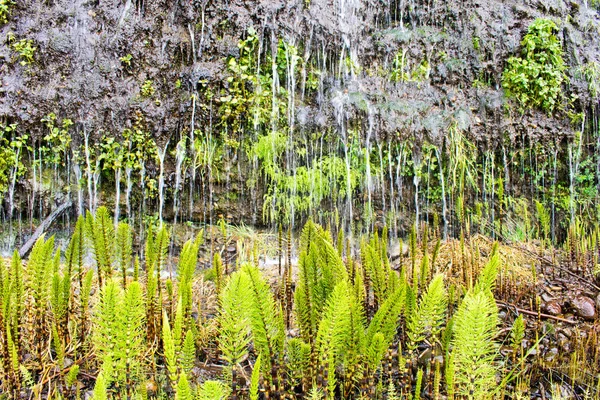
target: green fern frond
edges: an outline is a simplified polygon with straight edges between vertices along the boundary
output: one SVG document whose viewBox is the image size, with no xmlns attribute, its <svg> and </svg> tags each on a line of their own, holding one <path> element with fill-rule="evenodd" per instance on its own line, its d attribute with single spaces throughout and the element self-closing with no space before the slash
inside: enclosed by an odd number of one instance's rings
<svg viewBox="0 0 600 400">
<path fill-rule="evenodd" d="M 187 378 L 186 374 L 183 372 L 181 372 L 179 378 L 176 391 L 175 400 L 193 400 L 194 397 Z"/>
<path fill-rule="evenodd" d="M 311 346 L 299 338 L 293 338 L 286 340 L 286 372 L 288 380 L 292 386 L 296 386 L 308 372 L 310 366 Z"/>
<path fill-rule="evenodd" d="M 203 239 L 203 231 L 201 231 L 194 240 L 188 240 L 183 246 L 179 260 L 178 269 L 179 293 L 183 301 L 182 305 L 186 321 L 188 319 L 191 311 L 192 301 L 192 283 L 197 264 L 198 252 Z"/>
<path fill-rule="evenodd" d="M 444 286 L 443 275 L 439 274 L 431 281 L 426 291 L 421 298 L 418 306 L 412 313 L 408 315 L 407 328 L 407 332 L 409 340 L 409 349 L 413 350 L 422 342 L 438 336 L 444 320 L 447 306 L 447 294 Z"/>
<path fill-rule="evenodd" d="M 196 397 L 196 400 L 223 400 L 227 399 L 230 393 L 230 388 L 222 382 L 213 380 L 208 380 L 203 383 L 198 390 Z"/>
<path fill-rule="evenodd" d="M 23 273 L 23 264 L 20 256 L 17 250 L 14 251 L 11 263 L 11 270 L 5 283 L 7 296 L 10 296 L 10 301 L 7 302 L 7 307 L 9 303 L 13 312 L 9 313 L 4 313 L 9 319 L 9 315 L 12 314 L 12 319 L 13 339 L 19 348 L 21 323 L 25 297 Z M 0 285 L 0 290 L 2 290 L 2 285 Z M 0 269 L 3 268 L 0 264 Z M 2 313 L 1 308 L 0 313 Z"/>
<path fill-rule="evenodd" d="M 373 317 L 369 324 L 366 335 L 366 341 L 369 346 L 375 336 L 378 332 L 382 334 L 385 342 L 389 345 L 392 341 L 396 333 L 399 316 L 403 309 L 406 290 L 407 286 L 403 285 L 383 303 Z"/>
<path fill-rule="evenodd" d="M 321 313 L 328 299 L 336 284 L 348 278 L 348 272 L 340 256 L 332 242 L 330 234 L 309 220 L 302 231 L 300 242 L 299 277 L 295 293 L 295 307 L 301 333 L 305 341 L 314 346 L 314 342 Z"/>
<path fill-rule="evenodd" d="M 375 372 L 379 367 L 383 358 L 389 347 L 389 343 L 385 339 L 384 335 L 380 332 L 376 332 L 372 337 L 366 349 L 365 356 L 366 354 L 366 366 L 368 371 Z"/>
<path fill-rule="evenodd" d="M 103 372 L 99 372 L 101 373 L 97 377 L 93 392 L 93 400 L 106 400 L 108 399 L 107 390 L 107 386 Z"/>
<path fill-rule="evenodd" d="M 166 263 L 169 245 L 170 241 L 169 237 L 169 233 L 164 224 L 163 224 L 158 231 L 154 240 L 156 259 L 156 269 L 158 272 L 162 271 Z"/>
<path fill-rule="evenodd" d="M 246 275 L 240 271 L 236 271 L 230 277 L 220 296 L 220 310 L 218 319 L 219 327 L 219 348 L 222 354 L 224 360 L 233 366 L 237 365 L 248 353 L 248 346 L 250 339 L 250 325 L 248 313 L 250 305 L 250 297 L 249 286 Z"/>
<path fill-rule="evenodd" d="M 473 399 L 491 399 L 493 390 L 496 385 L 494 359 L 496 347 L 493 340 L 497 333 L 497 327 L 498 321 L 496 304 L 493 298 L 483 291 L 473 292 L 469 291 L 463 300 L 455 316 L 452 358 L 453 356 L 454 378 L 458 391 L 464 398 Z"/>
<path fill-rule="evenodd" d="M 126 222 L 120 222 L 117 228 L 116 247 L 115 245 L 116 254 L 116 258 L 118 262 L 119 270 L 121 271 L 124 289 L 127 285 L 127 269 L 131 267 L 132 255 L 132 244 L 133 240 L 131 228 Z"/>
<path fill-rule="evenodd" d="M 169 378 L 173 387 L 175 387 L 177 382 L 178 372 L 178 364 L 177 360 L 175 344 L 172 332 L 166 312 L 163 313 L 162 335 L 164 352 L 165 364 L 167 368 Z"/>
<path fill-rule="evenodd" d="M 131 282 L 127 287 L 124 296 L 123 306 L 119 313 L 119 324 L 121 328 L 118 334 L 119 343 L 117 355 L 126 362 L 133 363 L 138 363 L 142 357 L 145 347 L 144 329 L 145 323 L 145 305 L 142 288 L 139 282 Z"/>
<path fill-rule="evenodd" d="M 347 282 L 342 281 L 336 285 L 323 312 L 322 318 L 320 322 L 317 337 L 317 343 L 319 350 L 319 357 L 322 368 L 327 371 L 326 379 L 327 385 L 327 396 L 332 399 L 337 383 L 336 372 L 336 368 L 346 349 L 346 345 L 350 342 L 348 335 L 350 332 L 350 323 L 351 319 L 350 314 L 349 292 Z"/>
<path fill-rule="evenodd" d="M 184 341 L 180 359 L 180 364 L 183 371 L 189 376 L 194 366 L 196 358 L 196 353 L 195 340 L 194 335 L 191 330 L 187 330 Z"/>
<path fill-rule="evenodd" d="M 525 323 L 523 318 L 523 314 L 519 314 L 519 315 L 515 320 L 511 329 L 510 336 L 511 341 L 511 345 L 513 349 L 513 353 L 515 357 L 518 356 L 522 348 L 522 342 L 525 336 Z"/>
<path fill-rule="evenodd" d="M 104 280 L 112 276 L 113 261 L 112 257 L 114 253 L 114 229 L 113 222 L 106 207 L 102 206 L 97 209 L 95 216 L 88 211 L 86 217 L 86 223 L 87 235 L 91 240 L 92 248 L 95 258 L 97 266 L 100 286 L 102 286 Z"/>
<path fill-rule="evenodd" d="M 224 269 L 220 253 L 216 252 L 213 258 L 213 267 L 215 279 L 215 284 L 217 296 L 220 294 L 224 284 Z"/>
<path fill-rule="evenodd" d="M 498 242 L 495 242 L 494 244 L 488 261 L 480 273 L 476 282 L 474 290 L 477 291 L 482 291 L 487 293 L 491 295 L 495 287 L 495 284 L 499 268 L 500 260 L 498 249 Z"/>
<path fill-rule="evenodd" d="M 365 341 L 367 350 L 366 353 L 368 371 L 374 372 L 378 369 L 382 359 L 392 343 L 396 333 L 399 317 L 404 305 L 405 295 L 408 285 L 402 285 L 391 295 L 386 300 L 380 307 L 373 317 L 367 329 Z"/>
<path fill-rule="evenodd" d="M 97 353 L 101 358 L 106 355 L 112 355 L 117 345 L 117 337 L 120 327 L 118 316 L 122 308 L 122 289 L 112 280 L 107 282 L 101 290 L 100 299 L 95 309 L 94 331 L 93 340 Z"/>
<path fill-rule="evenodd" d="M 80 371 L 80 369 L 79 365 L 75 364 L 69 369 L 69 370 L 66 376 L 65 377 L 65 382 L 68 387 L 74 386 L 77 381 L 78 376 Z"/>
<path fill-rule="evenodd" d="M 249 392 L 250 400 L 258 400 L 259 396 L 259 384 L 261 364 L 261 357 L 260 354 L 257 358 L 253 368 L 251 376 Z"/>
<path fill-rule="evenodd" d="M 285 327 L 281 311 L 276 302 L 269 286 L 257 268 L 249 264 L 243 265 L 241 271 L 246 277 L 250 294 L 248 316 L 250 323 L 254 345 L 258 353 L 263 356 L 264 366 L 264 371 L 270 371 L 273 364 L 283 352 L 284 339 L 285 335 Z"/>
</svg>

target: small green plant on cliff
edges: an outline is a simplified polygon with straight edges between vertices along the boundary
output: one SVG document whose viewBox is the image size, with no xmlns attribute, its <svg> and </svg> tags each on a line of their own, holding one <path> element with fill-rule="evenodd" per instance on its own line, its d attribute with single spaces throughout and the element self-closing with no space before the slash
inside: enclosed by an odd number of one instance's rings
<svg viewBox="0 0 600 400">
<path fill-rule="evenodd" d="M 529 27 L 528 31 L 521 43 L 522 48 L 520 57 L 509 57 L 502 78 L 502 85 L 509 96 L 516 99 L 521 109 L 532 108 L 539 108 L 548 113 L 552 113 L 562 96 L 561 86 L 567 79 L 565 73 L 566 67 L 562 55 L 563 51 L 561 43 L 555 34 L 558 28 L 554 22 L 548 19 L 537 18 Z"/>
<path fill-rule="evenodd" d="M 8 17 L 10 16 L 11 6 L 15 4 L 12 0 L 0 0 L 0 24 L 4 24 L 8 22 Z"/>
<path fill-rule="evenodd" d="M 19 61 L 22 66 L 27 66 L 32 64 L 34 60 L 34 55 L 37 48 L 33 46 L 33 41 L 26 39 L 22 39 L 12 43 L 13 50 L 17 52 L 19 56 Z"/>
<path fill-rule="evenodd" d="M 152 80 L 147 80 L 142 84 L 141 88 L 140 93 L 142 97 L 147 98 L 148 98 L 154 95 L 155 91 Z"/>
<path fill-rule="evenodd" d="M 4 193 L 8 188 L 11 180 L 22 176 L 25 172 L 26 168 L 22 161 L 22 152 L 26 147 L 28 135 L 17 135 L 17 124 L 11 124 L 6 126 L 0 126 L 0 193 Z"/>
<path fill-rule="evenodd" d="M 124 66 L 129 67 L 131 66 L 132 57 L 134 57 L 129 53 L 124 56 L 120 57 L 119 59 Z"/>
<path fill-rule="evenodd" d="M 44 145 L 41 150 L 45 153 L 44 158 L 49 164 L 65 166 L 66 161 L 66 156 L 70 146 L 71 140 L 71 136 L 68 129 L 73 125 L 73 121 L 67 118 L 63 119 L 59 125 L 57 122 L 57 118 L 55 113 L 49 113 L 48 115 L 42 118 L 41 122 L 45 124 L 49 130 L 49 133 L 44 136 Z"/>
</svg>

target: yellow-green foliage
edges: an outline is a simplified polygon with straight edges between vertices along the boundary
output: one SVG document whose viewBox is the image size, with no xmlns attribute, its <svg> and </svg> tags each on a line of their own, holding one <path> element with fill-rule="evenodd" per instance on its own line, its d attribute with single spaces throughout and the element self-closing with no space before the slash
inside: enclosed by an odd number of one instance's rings
<svg viewBox="0 0 600 400">
<path fill-rule="evenodd" d="M 186 374 L 183 372 L 181 372 L 179 378 L 177 385 L 175 400 L 192 400 L 194 397 L 187 378 Z"/>
<path fill-rule="evenodd" d="M 99 357 L 104 359 L 108 357 L 112 361 L 110 378 L 114 381 L 130 383 L 140 376 L 143 361 L 142 357 L 145 347 L 144 327 L 145 323 L 145 307 L 141 285 L 137 282 L 130 283 L 125 292 L 115 280 L 109 280 L 102 289 L 99 302 L 95 309 L 93 342 Z"/>
<path fill-rule="evenodd" d="M 230 391 L 229 387 L 223 383 L 219 381 L 210 380 L 204 382 L 199 388 L 196 396 L 196 400 L 223 400 L 228 398 Z"/>
<path fill-rule="evenodd" d="M 132 241 L 133 241 L 131 228 L 126 222 L 119 222 L 117 229 L 117 236 L 115 249 L 117 262 L 122 275 L 123 287 L 126 287 L 127 283 L 127 269 L 131 267 L 132 255 Z"/>
<path fill-rule="evenodd" d="M 333 244 L 330 235 L 319 226 L 309 220 L 303 229 L 300 244 L 299 277 L 295 292 L 295 298 L 296 314 L 302 336 L 307 343 L 314 344 L 320 316 L 329 296 L 338 282 L 347 278 L 348 274 L 344 264 Z"/>
<path fill-rule="evenodd" d="M 250 400 L 258 400 L 259 396 L 258 394 L 261 363 L 261 358 L 260 354 L 257 358 L 253 368 L 251 376 L 250 389 Z"/>
<path fill-rule="evenodd" d="M 496 369 L 494 365 L 494 359 L 496 348 L 493 340 L 497 332 L 497 308 L 493 298 L 481 291 L 467 293 L 458 310 L 455 317 L 453 347 L 453 363 L 455 379 L 458 393 L 469 399 L 493 399 L 493 391 L 496 385 Z"/>
<path fill-rule="evenodd" d="M 93 392 L 93 400 L 106 400 L 108 399 L 107 392 L 107 386 L 105 377 L 103 372 L 99 372 L 101 373 L 97 377 Z"/>
<path fill-rule="evenodd" d="M 178 268 L 178 282 L 179 294 L 182 300 L 182 304 L 183 310 L 186 320 L 188 319 L 191 311 L 192 303 L 192 287 L 194 275 L 197 266 L 198 252 L 203 240 L 203 231 L 200 232 L 193 241 L 191 239 L 185 242 L 180 254 Z"/>
<path fill-rule="evenodd" d="M 90 239 L 91 247 L 95 257 L 96 265 L 98 269 L 98 280 L 101 287 L 103 285 L 103 281 L 112 276 L 113 260 L 115 243 L 114 240 L 114 228 L 112 219 L 109 215 L 108 209 L 102 206 L 97 209 L 95 216 L 88 211 L 86 217 L 86 221 L 87 237 Z"/>
<path fill-rule="evenodd" d="M 447 304 L 447 296 L 442 275 L 436 275 L 421 298 L 417 308 L 408 316 L 407 327 L 407 333 L 410 340 L 409 345 L 409 349 L 414 349 L 422 342 L 426 340 L 431 342 L 432 338 L 437 338 L 440 332 L 445 316 Z"/>
<path fill-rule="evenodd" d="M 387 235 L 384 231 L 384 237 L 380 239 L 376 232 L 370 242 L 363 241 L 361 245 L 361 251 L 365 264 L 363 267 L 372 285 L 375 303 L 375 307 L 384 302 L 387 297 L 396 290 L 399 283 L 397 273 L 392 270 L 387 255 Z"/>
<path fill-rule="evenodd" d="M 502 77 L 502 85 L 509 96 L 514 97 L 522 108 L 532 107 L 541 109 L 549 113 L 553 112 L 562 97 L 562 84 L 568 80 L 565 74 L 566 66 L 562 57 L 562 46 L 556 34 L 558 29 L 555 23 L 548 19 L 538 18 L 529 25 L 528 31 L 521 43 L 523 55 L 509 58 Z"/>
<path fill-rule="evenodd" d="M 178 368 L 176 350 L 175 342 L 168 318 L 166 312 L 163 312 L 162 335 L 165 362 L 169 378 L 174 388 L 177 382 L 178 372 Z"/>
<path fill-rule="evenodd" d="M 347 282 L 343 281 L 337 284 L 329 298 L 320 322 L 317 337 L 317 344 L 319 351 L 319 357 L 322 368 L 327 370 L 327 394 L 329 398 L 333 398 L 336 386 L 336 369 L 345 352 L 347 346 L 350 340 L 350 325 L 351 321 L 350 310 L 352 299 Z"/>
<path fill-rule="evenodd" d="M 10 15 L 11 8 L 15 3 L 11 0 L 0 0 L 0 25 L 4 24 L 7 22 Z"/>
<path fill-rule="evenodd" d="M 241 271 L 237 271 L 229 277 L 226 285 L 221 293 L 220 300 L 219 327 L 220 331 L 219 348 L 222 354 L 222 358 L 231 365 L 234 366 L 238 364 L 248 352 L 247 346 L 250 340 L 250 325 L 248 313 L 248 309 L 250 300 L 250 294 L 246 275 Z"/>
<path fill-rule="evenodd" d="M 263 370 L 270 371 L 274 362 L 278 362 L 283 352 L 285 329 L 280 307 L 276 303 L 272 291 L 257 267 L 247 264 L 242 267 L 242 273 L 245 277 L 244 279 L 247 283 L 249 292 L 248 313 L 254 346 L 258 354 L 260 354 L 264 363 Z"/>
</svg>

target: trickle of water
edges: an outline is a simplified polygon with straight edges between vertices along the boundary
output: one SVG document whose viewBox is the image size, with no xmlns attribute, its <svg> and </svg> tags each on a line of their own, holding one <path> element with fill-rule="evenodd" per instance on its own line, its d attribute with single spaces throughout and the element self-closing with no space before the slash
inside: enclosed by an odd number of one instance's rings
<svg viewBox="0 0 600 400">
<path fill-rule="evenodd" d="M 159 167 L 159 181 L 158 185 L 159 199 L 159 220 L 162 225 L 163 222 L 164 197 L 165 186 L 164 181 L 164 162 L 168 147 L 169 141 L 168 139 L 162 150 L 158 149 Z"/>
<path fill-rule="evenodd" d="M 173 204 L 174 222 L 176 225 L 180 206 L 179 203 L 179 193 L 181 189 L 182 183 L 182 168 L 183 162 L 186 156 L 186 139 L 182 138 L 177 144 L 176 149 L 176 161 L 175 178 L 175 182 L 173 198 Z"/>
</svg>

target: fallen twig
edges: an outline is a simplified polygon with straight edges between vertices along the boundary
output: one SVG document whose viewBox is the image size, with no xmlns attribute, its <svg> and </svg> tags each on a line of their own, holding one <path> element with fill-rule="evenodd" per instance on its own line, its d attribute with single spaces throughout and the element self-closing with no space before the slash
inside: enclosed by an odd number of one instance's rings
<svg viewBox="0 0 600 400">
<path fill-rule="evenodd" d="M 512 309 L 520 313 L 533 316 L 538 316 L 542 318 L 552 319 L 560 322 L 564 322 L 570 324 L 576 324 L 579 322 L 571 320 L 555 316 L 549 314 L 541 313 L 525 309 L 520 308 L 512 304 L 496 300 L 497 305 L 507 309 Z"/>
</svg>

